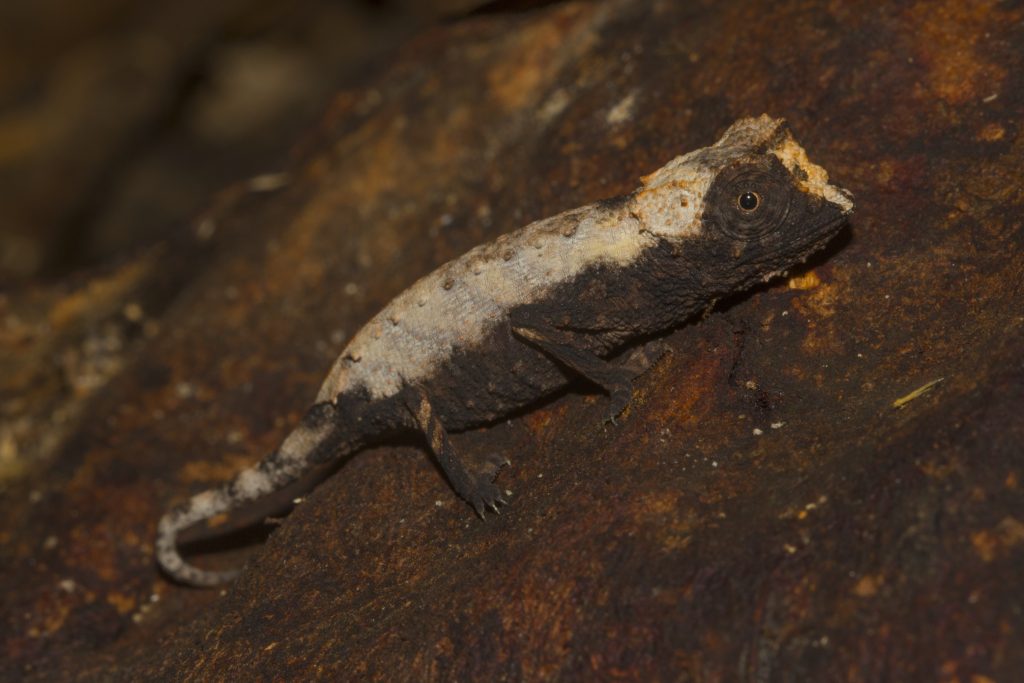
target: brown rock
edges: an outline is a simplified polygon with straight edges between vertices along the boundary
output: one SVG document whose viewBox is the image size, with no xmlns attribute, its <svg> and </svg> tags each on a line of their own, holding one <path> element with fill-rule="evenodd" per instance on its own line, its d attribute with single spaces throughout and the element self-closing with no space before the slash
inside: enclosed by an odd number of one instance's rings
<svg viewBox="0 0 1024 683">
<path fill-rule="evenodd" d="M 9 485 L 2 502 L 3 663 L 14 674 L 52 679 L 683 680 L 1015 680 L 1024 672 L 1020 477 L 1024 461 L 1024 136 L 1024 9 L 1004 2 L 969 11 L 958 3 L 863 7 L 795 1 L 779 2 L 565 4 L 515 15 L 487 14 L 420 35 L 366 90 L 341 92 L 279 194 L 241 202 L 218 223 L 212 257 L 160 319 L 160 334 L 142 342 L 130 363 L 83 408 L 85 417 L 49 464 Z M 502 516 L 481 522 L 453 494 L 419 447 L 400 444 L 359 453 L 310 495 L 265 542 L 203 559 L 209 565 L 250 557 L 248 572 L 222 595 L 170 586 L 155 573 L 150 542 L 161 510 L 272 448 L 305 407 L 343 339 L 419 275 L 476 244 L 539 217 L 632 188 L 640 174 L 715 138 L 734 118 L 763 112 L 787 117 L 806 149 L 857 197 L 858 211 L 848 234 L 800 274 L 737 299 L 668 339 L 674 352 L 640 382 L 634 406 L 618 427 L 602 427 L 604 397 L 573 393 L 509 422 L 455 437 L 468 455 L 503 452 L 514 461 L 498 481 L 516 494 Z M 894 408 L 893 403 L 941 377 L 943 381 Z"/>
</svg>

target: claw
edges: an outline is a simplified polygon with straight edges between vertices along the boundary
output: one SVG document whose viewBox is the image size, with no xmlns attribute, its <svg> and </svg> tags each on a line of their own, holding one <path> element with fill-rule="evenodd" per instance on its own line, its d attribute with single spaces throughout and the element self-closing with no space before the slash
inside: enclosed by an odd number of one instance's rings
<svg viewBox="0 0 1024 683">
<path fill-rule="evenodd" d="M 491 454 L 486 457 L 486 459 L 494 468 L 499 469 L 503 467 L 511 465 L 510 460 L 504 456 L 495 454 Z"/>
</svg>

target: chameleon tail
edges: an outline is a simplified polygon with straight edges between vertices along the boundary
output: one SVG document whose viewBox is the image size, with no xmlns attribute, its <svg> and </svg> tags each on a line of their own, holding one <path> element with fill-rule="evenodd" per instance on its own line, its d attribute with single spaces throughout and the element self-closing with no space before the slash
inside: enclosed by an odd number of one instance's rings
<svg viewBox="0 0 1024 683">
<path fill-rule="evenodd" d="M 231 481 L 218 488 L 208 490 L 198 494 L 185 503 L 169 511 L 159 522 L 156 541 L 156 560 L 165 573 L 177 581 L 199 587 L 212 587 L 232 580 L 240 574 L 240 569 L 216 571 L 204 570 L 188 564 L 181 556 L 177 547 L 177 537 L 180 532 L 199 522 L 237 508 L 246 503 L 289 485 L 330 455 L 323 450 L 330 448 L 334 440 L 329 438 L 335 431 L 335 406 L 329 402 L 315 404 L 304 416 L 301 422 L 272 454 L 257 464 L 242 471 Z"/>
</svg>

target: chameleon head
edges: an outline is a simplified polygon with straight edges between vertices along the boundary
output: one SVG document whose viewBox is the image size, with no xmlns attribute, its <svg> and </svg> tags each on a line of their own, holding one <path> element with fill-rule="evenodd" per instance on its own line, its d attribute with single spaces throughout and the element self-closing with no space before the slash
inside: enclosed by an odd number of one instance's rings
<svg viewBox="0 0 1024 683">
<path fill-rule="evenodd" d="M 809 160 L 805 151 L 794 139 L 782 121 L 762 117 L 747 121 L 747 128 L 732 145 L 738 153 L 719 167 L 705 195 L 701 221 L 704 234 L 728 247 L 735 268 L 756 267 L 759 272 L 776 272 L 801 261 L 834 237 L 854 208 L 850 193 L 829 183 L 826 171 Z M 728 143 L 732 137 L 728 132 L 721 142 Z M 731 132 L 746 122 L 740 122 L 731 128 Z"/>
<path fill-rule="evenodd" d="M 854 208 L 850 193 L 829 183 L 826 171 L 809 160 L 805 151 L 794 139 L 784 121 L 764 116 L 739 120 L 731 126 L 715 145 L 681 156 L 644 180 L 644 186 L 637 195 L 637 215 L 661 239 L 676 240 L 696 239 L 706 247 L 705 253 L 715 261 L 722 291 L 731 291 L 754 278 L 765 278 L 798 264 L 836 235 Z"/>
</svg>

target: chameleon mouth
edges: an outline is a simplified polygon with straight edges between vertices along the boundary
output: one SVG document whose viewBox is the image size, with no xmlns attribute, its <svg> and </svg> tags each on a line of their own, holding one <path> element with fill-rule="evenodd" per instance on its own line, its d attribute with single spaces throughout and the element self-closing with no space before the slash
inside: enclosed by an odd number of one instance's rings
<svg viewBox="0 0 1024 683">
<path fill-rule="evenodd" d="M 849 216 L 849 211 L 818 224 L 811 232 L 812 237 L 809 247 L 805 250 L 808 255 L 818 252 L 834 239 L 842 226 L 846 223 Z"/>
<path fill-rule="evenodd" d="M 852 214 L 854 209 L 853 196 L 849 191 L 835 186 L 829 185 L 831 197 L 826 205 L 827 209 L 822 212 L 824 220 L 816 225 L 812 231 L 819 234 L 826 233 L 830 236 L 836 232 L 849 218 Z"/>
<path fill-rule="evenodd" d="M 852 212 L 844 212 L 843 214 L 825 221 L 817 227 L 817 231 L 832 231 L 836 230 L 846 223 Z"/>
</svg>

